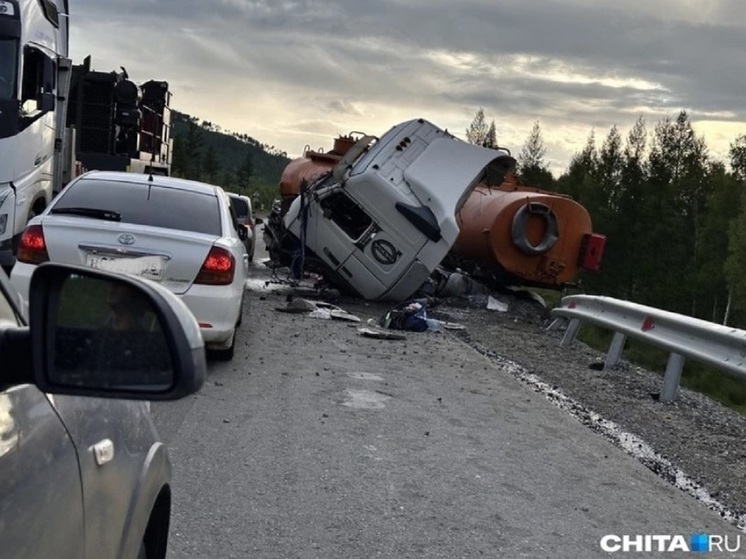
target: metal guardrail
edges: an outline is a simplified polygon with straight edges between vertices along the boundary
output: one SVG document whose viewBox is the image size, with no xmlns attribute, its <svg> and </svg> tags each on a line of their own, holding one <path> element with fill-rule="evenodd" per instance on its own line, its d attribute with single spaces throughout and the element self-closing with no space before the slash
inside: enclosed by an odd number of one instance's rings
<svg viewBox="0 0 746 559">
<path fill-rule="evenodd" d="M 582 323 L 587 322 L 615 332 L 605 358 L 604 370 L 618 364 L 627 337 L 635 338 L 670 351 L 664 378 L 664 384 L 659 400 L 663 402 L 674 401 L 677 392 L 684 363 L 687 358 L 709 365 L 729 374 L 746 379 L 746 331 L 720 325 L 714 323 L 613 298 L 599 296 L 575 295 L 562 298 L 561 305 L 550 312 L 554 318 L 548 329 L 556 330 L 568 324 L 560 347 L 566 347 L 573 342 Z"/>
</svg>

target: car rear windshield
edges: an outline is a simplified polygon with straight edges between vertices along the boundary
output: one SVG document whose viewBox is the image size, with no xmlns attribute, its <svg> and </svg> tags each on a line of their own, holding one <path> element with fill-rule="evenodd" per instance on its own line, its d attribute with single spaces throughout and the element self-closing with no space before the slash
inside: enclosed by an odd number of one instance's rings
<svg viewBox="0 0 746 559">
<path fill-rule="evenodd" d="M 244 199 L 234 197 L 230 197 L 231 203 L 238 218 L 244 218 L 249 216 L 249 209 L 248 205 Z"/>
<path fill-rule="evenodd" d="M 104 180 L 91 178 L 80 180 L 65 191 L 55 203 L 54 210 L 62 210 L 66 208 L 88 208 L 120 213 L 122 222 L 202 233 L 218 236 L 222 236 L 218 196 L 213 194 L 196 192 L 177 188 L 120 181 Z"/>
</svg>

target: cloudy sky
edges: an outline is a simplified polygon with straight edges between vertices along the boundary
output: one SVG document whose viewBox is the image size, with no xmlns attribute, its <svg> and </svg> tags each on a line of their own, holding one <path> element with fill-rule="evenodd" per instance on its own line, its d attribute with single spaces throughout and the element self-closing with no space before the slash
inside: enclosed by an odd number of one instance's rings
<svg viewBox="0 0 746 559">
<path fill-rule="evenodd" d="M 746 131 L 746 0 L 372 0 L 71 0 L 71 49 L 75 64 L 90 54 L 94 70 L 109 71 L 125 65 L 133 81 L 167 80 L 174 95 L 172 107 L 235 132 L 246 133 L 295 157 L 306 147 L 330 149 L 333 137 L 355 130 L 378 136 L 398 122 L 421 116 L 461 137 L 481 106 L 488 120 L 495 120 L 499 143 L 519 153 L 535 121 L 539 121 L 547 149 L 546 158 L 556 175 L 565 169 L 571 155 L 581 149 L 593 129 L 600 144 L 614 123 L 625 134 L 640 114 L 651 130 L 659 120 L 686 109 L 714 158 L 725 158 L 730 142 Z"/>
</svg>

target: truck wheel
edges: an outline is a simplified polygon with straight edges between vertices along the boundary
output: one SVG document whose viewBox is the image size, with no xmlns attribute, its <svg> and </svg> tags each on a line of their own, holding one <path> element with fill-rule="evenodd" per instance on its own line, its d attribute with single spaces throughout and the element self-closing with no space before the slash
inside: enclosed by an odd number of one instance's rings
<svg viewBox="0 0 746 559">
<path fill-rule="evenodd" d="M 38 199 L 32 206 L 29 210 L 26 222 L 27 224 L 30 220 L 43 212 L 46 206 L 45 205 L 43 199 Z"/>
</svg>

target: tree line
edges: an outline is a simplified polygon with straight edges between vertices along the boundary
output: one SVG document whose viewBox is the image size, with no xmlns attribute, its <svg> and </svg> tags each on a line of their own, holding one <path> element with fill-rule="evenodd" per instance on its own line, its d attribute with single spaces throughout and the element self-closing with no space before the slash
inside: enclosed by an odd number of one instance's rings
<svg viewBox="0 0 746 559">
<path fill-rule="evenodd" d="M 290 161 L 286 153 L 266 144 L 260 142 L 246 134 L 233 133 L 207 121 L 173 110 L 172 115 L 173 145 L 172 174 L 178 177 L 202 181 L 222 186 L 225 190 L 259 198 L 260 206 L 266 209 L 270 208 L 272 200 L 279 196 L 278 183 L 282 171 Z"/>
<path fill-rule="evenodd" d="M 583 149 L 574 155 L 566 171 L 556 179 L 548 169 L 540 125 L 536 122 L 517 159 L 516 175 L 521 183 L 569 195 L 584 206 L 591 215 L 594 231 L 606 235 L 607 241 L 600 272 L 585 274 L 581 279 L 583 292 L 607 295 L 734 326 L 746 327 L 746 141 L 746 135 L 739 135 L 730 145 L 728 162 L 719 161 L 710 156 L 704 137 L 696 134 L 686 111 L 681 111 L 676 117 L 659 120 L 650 131 L 641 116 L 625 137 L 613 125 L 598 146 L 592 131 Z M 488 124 L 481 108 L 466 132 L 467 141 L 491 147 L 498 146 L 494 123 Z"/>
</svg>

